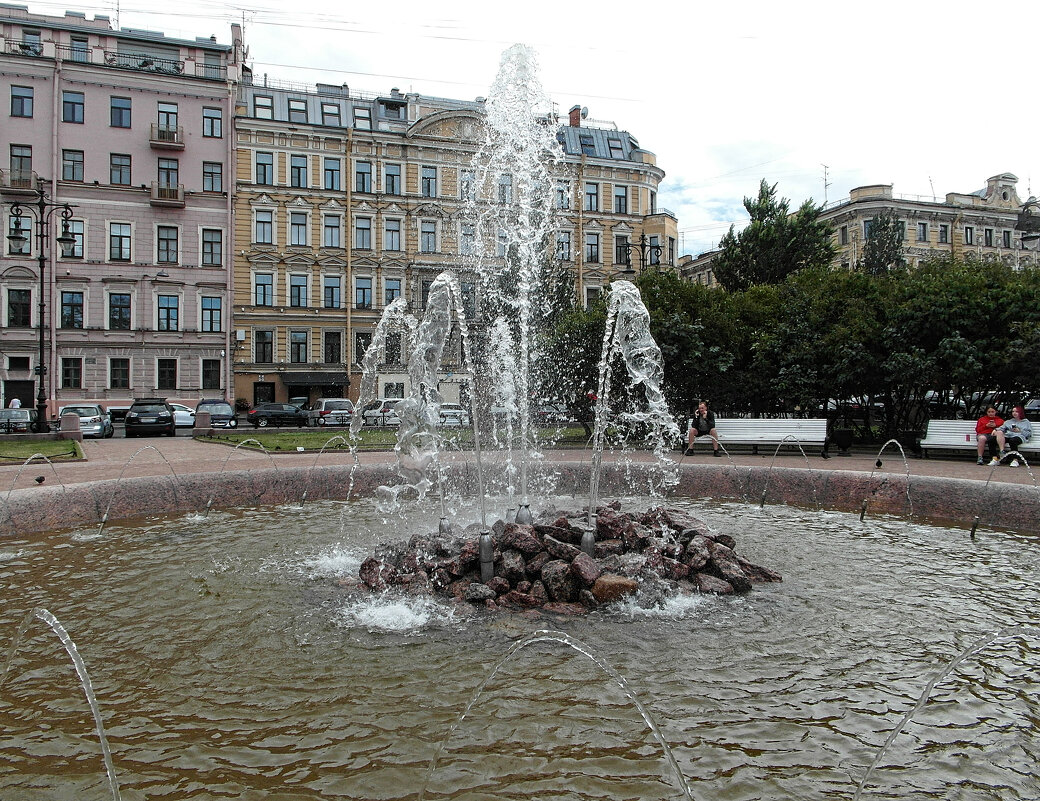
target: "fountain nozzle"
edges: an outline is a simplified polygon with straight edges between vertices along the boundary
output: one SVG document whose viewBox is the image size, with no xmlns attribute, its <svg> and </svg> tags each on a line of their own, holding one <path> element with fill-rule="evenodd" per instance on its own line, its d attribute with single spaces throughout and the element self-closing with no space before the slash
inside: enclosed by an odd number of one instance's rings
<svg viewBox="0 0 1040 801">
<path fill-rule="evenodd" d="M 867 499 L 864 499 L 861 506 L 860 515 L 860 521 L 862 522 L 864 519 L 868 504 Z"/>
<path fill-rule="evenodd" d="M 979 522 L 979 516 L 975 514 L 970 533 L 970 538 L 973 539 L 975 538 L 976 532 Z"/>
<path fill-rule="evenodd" d="M 590 556 L 594 556 L 595 546 L 595 536 L 597 528 L 597 516 L 594 514 L 589 514 L 589 527 L 582 534 L 580 547 L 583 552 Z"/>
<path fill-rule="evenodd" d="M 516 514 L 515 521 L 518 524 L 529 525 L 533 523 L 533 516 L 530 510 L 529 504 L 525 502 L 521 504 Z"/>
<path fill-rule="evenodd" d="M 450 520 L 446 517 L 441 517 L 439 523 L 439 534 L 444 535 L 452 535 L 452 525 Z"/>
<path fill-rule="evenodd" d="M 512 507 L 507 509 L 504 522 L 509 523 L 516 523 L 516 509 Z"/>
<path fill-rule="evenodd" d="M 883 462 L 879 457 L 876 461 L 875 466 L 876 468 L 880 468 L 883 466 Z"/>
<path fill-rule="evenodd" d="M 481 582 L 485 584 L 493 578 L 494 574 L 494 548 L 490 531 L 485 530 L 480 533 L 478 543 L 478 551 L 480 566 Z"/>
</svg>

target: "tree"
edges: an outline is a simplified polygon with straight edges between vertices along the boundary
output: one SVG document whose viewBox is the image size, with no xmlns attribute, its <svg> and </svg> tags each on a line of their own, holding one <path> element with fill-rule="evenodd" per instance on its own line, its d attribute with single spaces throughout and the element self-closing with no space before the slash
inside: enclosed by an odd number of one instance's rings
<svg viewBox="0 0 1040 801">
<path fill-rule="evenodd" d="M 905 224 L 898 220 L 894 212 L 887 210 L 874 216 L 869 224 L 862 258 L 859 263 L 860 268 L 872 275 L 881 275 L 887 273 L 890 269 L 904 266 L 903 247 Z"/>
<path fill-rule="evenodd" d="M 789 199 L 776 199 L 776 184 L 770 186 L 763 178 L 757 198 L 744 197 L 744 206 L 751 219 L 749 225 L 737 234 L 732 226 L 721 242 L 721 250 L 713 265 L 716 279 L 727 291 L 743 290 L 755 285 L 781 283 L 787 276 L 807 267 L 826 266 L 834 259 L 835 251 L 832 239 L 833 230 L 829 223 L 819 218 L 823 209 L 807 199 L 796 212 L 791 213 Z"/>
</svg>

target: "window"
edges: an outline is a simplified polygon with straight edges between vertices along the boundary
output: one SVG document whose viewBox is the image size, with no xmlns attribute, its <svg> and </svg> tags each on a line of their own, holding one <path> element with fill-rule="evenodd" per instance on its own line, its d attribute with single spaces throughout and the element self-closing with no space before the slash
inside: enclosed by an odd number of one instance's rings
<svg viewBox="0 0 1040 801">
<path fill-rule="evenodd" d="M 307 294 L 308 275 L 294 274 L 289 276 L 290 307 L 308 307 Z"/>
<path fill-rule="evenodd" d="M 273 331 L 254 331 L 254 361 L 257 363 L 273 363 L 274 359 L 273 345 L 274 337 Z"/>
<path fill-rule="evenodd" d="M 73 181 L 82 182 L 84 179 L 84 153 L 80 150 L 62 150 L 62 179 L 68 181 Z"/>
<path fill-rule="evenodd" d="M 627 187 L 614 185 L 614 212 L 620 214 L 628 214 L 628 206 Z"/>
<path fill-rule="evenodd" d="M 401 220 L 397 219 L 386 219 L 384 222 L 384 250 L 391 251 L 401 251 Z"/>
<path fill-rule="evenodd" d="M 63 357 L 61 360 L 61 388 L 78 389 L 82 388 L 82 358 L 76 357 Z"/>
<path fill-rule="evenodd" d="M 179 255 L 179 232 L 177 227 L 161 225 L 157 229 L 157 263 L 177 263 Z"/>
<path fill-rule="evenodd" d="M 342 336 L 340 331 L 324 331 L 323 354 L 323 361 L 327 364 L 335 364 L 342 363 Z"/>
<path fill-rule="evenodd" d="M 177 388 L 177 358 L 161 358 L 157 360 L 157 389 L 174 390 Z"/>
<path fill-rule="evenodd" d="M 259 306 L 273 306 L 273 274 L 257 274 L 254 279 L 254 305 Z"/>
<path fill-rule="evenodd" d="M 81 220 L 69 220 L 69 232 L 75 241 L 72 245 L 63 255 L 64 258 L 83 258 L 84 254 L 85 238 L 85 233 L 84 222 Z"/>
<path fill-rule="evenodd" d="M 360 130 L 371 130 L 371 110 L 366 107 L 353 106 L 354 120 L 354 126 Z"/>
<path fill-rule="evenodd" d="M 109 304 L 108 327 L 111 330 L 131 330 L 131 296 L 127 293 L 111 293 L 109 296 Z"/>
<path fill-rule="evenodd" d="M 423 309 L 425 309 L 427 305 L 430 292 L 432 288 L 433 279 L 426 279 L 421 282 L 420 292 L 421 296 L 421 304 Z"/>
<path fill-rule="evenodd" d="M 368 309 L 372 307 L 373 294 L 372 291 L 372 279 L 368 277 L 359 277 L 355 279 L 355 307 L 359 309 Z"/>
<path fill-rule="evenodd" d="M 328 247 L 337 248 L 341 247 L 341 217 L 338 215 L 325 215 L 323 218 L 323 246 Z"/>
<path fill-rule="evenodd" d="M 157 116 L 158 130 L 161 137 L 163 133 L 170 134 L 176 134 L 178 127 L 178 106 L 176 103 L 164 102 L 159 102 L 157 106 Z M 169 139 L 174 137 L 167 136 L 162 138 Z"/>
<path fill-rule="evenodd" d="M 561 209 L 570 209 L 570 186 L 568 182 L 564 181 L 558 181 L 556 185 L 556 208 Z"/>
<path fill-rule="evenodd" d="M 129 261 L 131 258 L 131 225 L 127 223 L 110 223 L 109 228 L 109 261 Z"/>
<path fill-rule="evenodd" d="M 496 256 L 505 258 L 508 244 L 508 239 L 505 231 L 500 228 L 497 233 L 496 242 Z"/>
<path fill-rule="evenodd" d="M 339 191 L 341 187 L 341 163 L 339 159 L 326 157 L 324 160 L 324 189 L 328 190 Z"/>
<path fill-rule="evenodd" d="M 307 175 L 307 157 L 303 155 L 294 154 L 290 156 L 290 186 L 297 188 L 306 188 L 308 184 Z"/>
<path fill-rule="evenodd" d="M 354 357 L 354 361 L 359 364 L 363 361 L 364 356 L 371 344 L 372 336 L 372 332 L 355 332 Z"/>
<path fill-rule="evenodd" d="M 928 242 L 928 222 L 918 222 L 916 226 L 916 242 Z"/>
<path fill-rule="evenodd" d="M 839 230 L 840 245 L 848 245 L 849 241 L 848 226 L 843 224 Z"/>
<path fill-rule="evenodd" d="M 386 194 L 397 195 L 401 195 L 401 165 L 397 164 L 389 164 L 385 166 L 384 177 L 384 190 Z"/>
<path fill-rule="evenodd" d="M 384 280 L 384 301 L 387 306 L 401 295 L 401 280 L 396 278 L 389 278 Z"/>
<path fill-rule="evenodd" d="M 473 170 L 464 170 L 460 171 L 460 199 L 465 200 L 473 200 L 475 197 L 475 175 Z"/>
<path fill-rule="evenodd" d="M 223 231 L 219 229 L 202 229 L 202 247 L 201 264 L 204 266 L 221 266 L 223 262 L 223 249 L 222 245 L 223 241 Z"/>
<path fill-rule="evenodd" d="M 12 175 L 12 180 L 17 186 L 32 187 L 32 147 L 27 145 L 19 145 L 11 144 L 10 149 L 10 167 Z"/>
<path fill-rule="evenodd" d="M 437 252 L 437 229 L 435 221 L 425 220 L 421 222 L 420 239 L 420 251 L 424 253 L 433 253 Z"/>
<path fill-rule="evenodd" d="M 17 86 L 11 85 L 11 100 L 10 115 L 14 117 L 22 117 L 29 118 L 33 117 L 34 88 L 30 87 Z"/>
<path fill-rule="evenodd" d="M 41 33 L 39 31 L 22 29 L 22 39 L 20 45 L 20 53 L 35 56 L 41 55 L 42 51 Z"/>
<path fill-rule="evenodd" d="M 307 105 L 307 101 L 302 99 L 288 99 L 288 118 L 289 122 L 308 123 Z"/>
<path fill-rule="evenodd" d="M 657 198 L 657 193 L 653 191 L 650 191 L 649 196 L 650 214 L 657 214 L 657 208 L 656 204 Z"/>
<path fill-rule="evenodd" d="M 423 166 L 421 169 L 421 195 L 424 197 L 437 197 L 437 167 Z"/>
<path fill-rule="evenodd" d="M 308 244 L 307 239 L 307 214 L 303 212 L 292 212 L 290 215 L 290 245 L 297 246 L 305 246 Z"/>
<path fill-rule="evenodd" d="M 218 162 L 203 162 L 203 192 L 222 192 L 222 164 Z"/>
<path fill-rule="evenodd" d="M 221 389 L 220 383 L 221 371 L 219 359 L 202 359 L 202 389 Z"/>
<path fill-rule="evenodd" d="M 945 244 L 949 242 L 949 224 L 939 224 L 939 244 Z"/>
<path fill-rule="evenodd" d="M 273 185 L 274 181 L 274 160 L 273 153 L 267 152 L 257 152 L 255 156 L 255 183 L 262 185 Z"/>
<path fill-rule="evenodd" d="M 110 127 L 131 128 L 131 98 L 112 96 L 110 99 Z"/>
<path fill-rule="evenodd" d="M 630 246 L 628 235 L 619 235 L 615 237 L 615 264 L 622 265 L 626 265 L 630 264 Z"/>
<path fill-rule="evenodd" d="M 16 243 L 8 238 L 8 252 L 12 255 L 30 255 L 31 224 L 30 219 L 25 216 L 11 216 L 9 219 L 9 233 L 13 236 L 19 233 L 24 237 L 24 241 L 20 243 Z"/>
<path fill-rule="evenodd" d="M 82 292 L 68 291 L 61 292 L 61 323 L 60 327 L 64 329 L 82 329 L 84 326 L 84 296 Z"/>
<path fill-rule="evenodd" d="M 649 263 L 652 265 L 658 265 L 661 261 L 661 250 L 659 237 L 655 235 L 649 238 Z"/>
<path fill-rule="evenodd" d="M 581 149 L 583 155 L 595 156 L 596 152 L 592 134 L 579 134 L 579 141 Z"/>
<path fill-rule="evenodd" d="M 261 96 L 259 95 L 254 97 L 253 105 L 254 111 L 254 117 L 260 119 L 273 119 L 273 99 L 269 96 Z"/>
<path fill-rule="evenodd" d="M 585 304 L 587 308 L 595 304 L 600 299 L 602 292 L 601 286 L 585 286 Z"/>
<path fill-rule="evenodd" d="M 27 328 L 31 326 L 31 291 L 27 289 L 8 289 L 8 315 L 7 326 L 14 328 Z"/>
<path fill-rule="evenodd" d="M 864 238 L 865 240 L 870 238 L 873 225 L 873 220 L 865 220 L 863 223 Z"/>
<path fill-rule="evenodd" d="M 974 226 L 965 226 L 964 231 L 964 242 L 966 245 L 970 245 L 974 244 Z"/>
<path fill-rule="evenodd" d="M 324 308 L 335 309 L 341 307 L 341 278 L 338 276 L 325 276 L 323 284 L 323 304 Z"/>
<path fill-rule="evenodd" d="M 372 166 L 370 162 L 364 161 L 360 161 L 355 163 L 355 191 L 361 193 L 371 193 L 372 189 Z"/>
<path fill-rule="evenodd" d="M 371 249 L 371 219 L 366 217 L 357 217 L 355 220 L 355 247 L 361 249 Z"/>
<path fill-rule="evenodd" d="M 306 331 L 291 331 L 289 335 L 290 345 L 290 362 L 295 363 L 307 363 L 307 344 L 308 335 Z"/>
<path fill-rule="evenodd" d="M 1002 243 L 1004 248 L 1012 248 L 1012 233 L 1008 230 L 1003 230 L 1002 233 Z"/>
<path fill-rule="evenodd" d="M 341 113 L 339 105 L 336 103 L 323 102 L 321 105 L 322 124 L 330 126 L 341 126 Z"/>
<path fill-rule="evenodd" d="M 512 192 L 513 188 L 512 179 L 512 175 L 508 174 L 502 174 L 498 180 L 498 202 L 503 205 L 508 205 L 512 203 Z"/>
<path fill-rule="evenodd" d="M 179 161 L 176 159 L 160 158 L 158 161 L 158 182 L 160 188 L 171 189 L 176 189 L 179 184 Z"/>
<path fill-rule="evenodd" d="M 621 140 L 613 138 L 608 138 L 607 142 L 611 158 L 620 159 L 624 159 L 624 152 Z"/>
<path fill-rule="evenodd" d="M 557 238 L 557 258 L 562 261 L 571 261 L 571 232 L 559 232 Z"/>
<path fill-rule="evenodd" d="M 598 233 L 587 233 L 585 237 L 585 252 L 586 261 L 590 263 L 596 263 L 600 261 L 600 238 Z"/>
<path fill-rule="evenodd" d="M 74 35 L 70 37 L 71 49 L 71 60 L 76 62 L 83 63 L 89 62 L 89 42 L 87 37 Z"/>
<path fill-rule="evenodd" d="M 401 364 L 402 348 L 402 341 L 401 332 L 388 332 L 384 343 L 385 359 L 387 364 Z"/>
<path fill-rule="evenodd" d="M 114 357 L 109 360 L 109 387 L 113 389 L 130 389 L 130 358 Z"/>
<path fill-rule="evenodd" d="M 584 211 L 599 211 L 599 185 L 595 183 L 585 183 L 585 198 Z"/>
<path fill-rule="evenodd" d="M 159 295 L 157 301 L 158 309 L 158 323 L 157 327 L 159 331 L 179 331 L 179 297 L 175 295 Z"/>
<path fill-rule="evenodd" d="M 475 251 L 475 227 L 473 223 L 462 223 L 460 233 L 460 255 L 474 255 Z"/>
<path fill-rule="evenodd" d="M 220 332 L 222 329 L 222 299 L 218 297 L 203 296 L 201 299 L 201 331 L 206 332 Z"/>
<path fill-rule="evenodd" d="M 668 250 L 667 252 L 668 264 L 673 265 L 675 264 L 675 251 L 676 241 L 674 237 L 668 237 Z"/>
<path fill-rule="evenodd" d="M 116 154 L 114 153 L 110 155 L 110 184 L 115 185 L 131 185 L 131 156 L 127 154 Z"/>
<path fill-rule="evenodd" d="M 203 136 L 213 138 L 222 138 L 222 110 L 219 108 L 203 107 Z"/>
<path fill-rule="evenodd" d="M 62 122 L 81 124 L 84 122 L 84 95 L 82 92 L 62 91 Z"/>
<path fill-rule="evenodd" d="M 269 210 L 255 210 L 254 233 L 254 241 L 259 244 L 273 244 L 273 211 Z"/>
<path fill-rule="evenodd" d="M 984 231 L 984 245 L 987 247 L 992 247 L 994 242 L 993 229 L 991 228 L 985 228 Z"/>
</svg>

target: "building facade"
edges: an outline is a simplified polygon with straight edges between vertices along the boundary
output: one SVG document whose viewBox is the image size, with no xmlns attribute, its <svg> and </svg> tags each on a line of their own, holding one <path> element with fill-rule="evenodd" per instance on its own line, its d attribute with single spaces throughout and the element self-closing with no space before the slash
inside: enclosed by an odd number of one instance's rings
<svg viewBox="0 0 1040 801">
<path fill-rule="evenodd" d="M 244 53 L 239 26 L 232 26 L 233 45 L 218 44 L 214 39 L 175 40 L 153 32 L 112 28 L 109 18 L 66 12 L 64 17 L 33 15 L 14 5 L 0 7 L 0 90 L 4 123 L 0 128 L 0 189 L 4 234 L 23 232 L 29 240 L 22 246 L 5 237 L 0 258 L 0 379 L 5 400 L 35 396 L 42 366 L 51 415 L 68 402 L 96 402 L 119 409 L 138 396 L 160 395 L 190 403 L 200 397 L 227 395 L 230 382 L 231 291 L 233 103 Z M 39 366 L 39 253 L 32 216 L 12 214 L 12 201 L 32 207 L 41 187 L 52 202 L 73 206 L 69 229 L 76 241 L 66 253 L 54 240 L 61 231 L 60 216 L 47 225 L 43 283 L 45 363 Z"/>
<path fill-rule="evenodd" d="M 861 260 L 872 219 L 885 212 L 894 214 L 901 224 L 904 244 L 903 257 L 908 265 L 914 266 L 931 259 L 946 257 L 1002 262 L 1017 270 L 1040 265 L 1037 239 L 1024 230 L 1023 217 L 1035 204 L 1032 198 L 1023 203 L 1017 192 L 1017 176 L 1002 172 L 988 179 L 984 188 L 972 193 L 948 193 L 944 201 L 921 197 L 895 195 L 891 184 L 870 185 L 853 189 L 848 198 L 828 205 L 821 216 L 834 227 L 833 241 L 836 249 L 834 267 L 852 268 Z M 715 286 L 712 264 L 718 250 L 683 260 L 679 266 L 680 274 L 690 281 Z"/>
</svg>

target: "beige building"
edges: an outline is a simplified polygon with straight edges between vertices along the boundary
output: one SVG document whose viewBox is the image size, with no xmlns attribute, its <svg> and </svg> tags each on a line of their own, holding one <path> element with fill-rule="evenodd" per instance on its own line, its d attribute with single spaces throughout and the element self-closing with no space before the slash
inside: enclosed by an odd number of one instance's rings
<svg viewBox="0 0 1040 801">
<path fill-rule="evenodd" d="M 1037 239 L 1024 235 L 1020 221 L 1033 199 L 1024 203 L 1017 193 L 1017 176 L 1003 172 L 988 179 L 984 188 L 970 194 L 948 193 L 944 201 L 916 196 L 895 195 L 891 184 L 868 185 L 852 190 L 849 198 L 829 204 L 821 217 L 834 225 L 835 266 L 852 267 L 862 258 L 864 245 L 872 218 L 884 212 L 893 212 L 902 223 L 904 238 L 903 258 L 912 266 L 933 258 L 948 257 L 986 261 L 1001 261 L 1016 269 L 1036 266 L 1040 261 Z M 680 273 L 689 280 L 715 286 L 712 264 L 718 250 L 692 258 L 688 257 L 679 265 Z"/>
<path fill-rule="evenodd" d="M 249 402 L 358 395 L 360 364 L 384 308 L 398 297 L 406 298 L 410 312 L 420 317 L 434 279 L 443 269 L 460 265 L 474 235 L 461 216 L 465 199 L 475 184 L 471 163 L 483 128 L 484 100 L 464 101 L 392 92 L 379 96 L 325 83 L 312 88 L 265 81 L 261 85 L 247 78 L 240 84 L 236 112 L 233 357 L 235 397 Z M 574 267 L 577 298 L 587 302 L 633 262 L 635 267 L 675 263 L 676 222 L 673 215 L 656 207 L 656 192 L 664 173 L 629 134 L 606 124 L 588 124 L 577 107 L 557 135 L 566 155 L 554 194 L 562 218 L 557 256 Z M 408 389 L 401 340 L 392 336 L 380 356 L 378 396 L 402 397 Z M 443 396 L 458 400 L 462 386 L 460 346 L 450 342 L 441 371 Z M 462 272 L 460 282 L 467 308 L 476 312 L 475 283 Z"/>
</svg>

